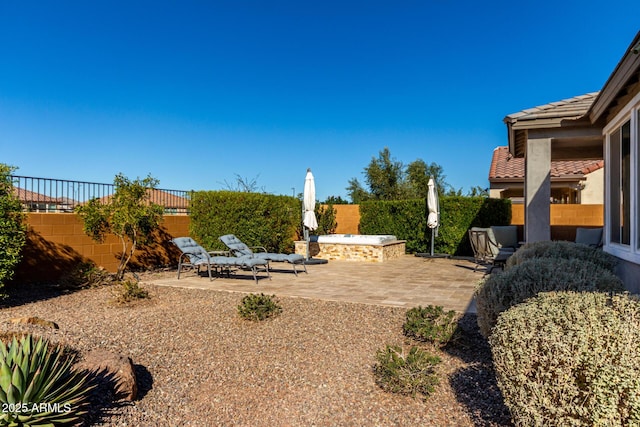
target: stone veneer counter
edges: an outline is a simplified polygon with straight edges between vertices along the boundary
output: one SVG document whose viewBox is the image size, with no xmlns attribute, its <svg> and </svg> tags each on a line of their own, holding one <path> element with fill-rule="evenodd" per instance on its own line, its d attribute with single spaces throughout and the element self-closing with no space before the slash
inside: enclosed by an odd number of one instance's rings
<svg viewBox="0 0 640 427">
<path fill-rule="evenodd" d="M 387 260 L 398 258 L 405 255 L 406 247 L 406 240 L 396 240 L 380 244 L 362 244 L 340 243 L 326 243 L 310 242 L 309 246 L 310 256 L 320 259 L 333 260 L 360 261 L 371 262 L 383 262 Z M 307 243 L 304 241 L 295 241 L 295 253 L 306 256 Z"/>
</svg>

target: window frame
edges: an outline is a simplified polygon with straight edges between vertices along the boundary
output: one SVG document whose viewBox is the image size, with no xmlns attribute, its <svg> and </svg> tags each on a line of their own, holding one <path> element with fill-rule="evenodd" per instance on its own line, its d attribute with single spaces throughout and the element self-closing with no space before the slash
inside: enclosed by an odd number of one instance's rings
<svg viewBox="0 0 640 427">
<path fill-rule="evenodd" d="M 640 265 L 640 219 L 640 182 L 640 93 L 638 93 L 607 123 L 603 130 L 604 141 L 605 175 L 605 201 L 604 212 L 605 216 L 604 239 L 604 250 L 622 259 L 635 263 Z M 612 169 L 611 146 L 611 136 L 618 131 L 621 131 L 622 127 L 628 120 L 630 124 L 630 198 L 629 202 L 630 214 L 630 237 L 628 245 L 612 242 L 611 237 L 610 225 L 613 214 L 619 215 L 620 206 L 611 207 L 611 173 Z"/>
</svg>

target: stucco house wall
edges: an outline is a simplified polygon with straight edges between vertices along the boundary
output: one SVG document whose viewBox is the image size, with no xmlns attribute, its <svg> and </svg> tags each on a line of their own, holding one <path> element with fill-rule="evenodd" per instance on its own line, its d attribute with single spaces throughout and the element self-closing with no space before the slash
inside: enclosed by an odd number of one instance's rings
<svg viewBox="0 0 640 427">
<path fill-rule="evenodd" d="M 604 194 L 604 239 L 603 249 L 617 257 L 620 261 L 617 271 L 629 291 L 640 294 L 640 32 L 638 32 L 600 91 L 591 93 L 525 110 L 506 116 L 504 121 L 507 126 L 509 153 L 515 158 L 524 158 L 525 164 L 524 232 L 526 240 L 530 242 L 550 240 L 550 204 L 551 160 L 576 160 L 603 159 L 604 168 L 602 189 Z M 598 192 L 595 185 L 591 190 Z"/>
<path fill-rule="evenodd" d="M 604 169 L 602 168 L 585 175 L 585 183 L 580 195 L 580 204 L 602 204 L 604 196 Z"/>
</svg>

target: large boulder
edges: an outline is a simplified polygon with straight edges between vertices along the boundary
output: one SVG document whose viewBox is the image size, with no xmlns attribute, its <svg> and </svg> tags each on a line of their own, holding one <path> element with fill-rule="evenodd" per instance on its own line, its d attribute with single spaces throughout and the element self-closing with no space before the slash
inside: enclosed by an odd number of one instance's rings
<svg viewBox="0 0 640 427">
<path fill-rule="evenodd" d="M 131 358 L 112 352 L 102 349 L 96 349 L 84 353 L 82 359 L 76 366 L 76 370 L 86 370 L 96 377 L 99 383 L 108 383 L 113 390 L 114 396 L 117 400 L 121 399 L 132 401 L 136 399 L 138 388 L 134 367 Z M 100 387 L 105 384 L 99 384 Z"/>
</svg>

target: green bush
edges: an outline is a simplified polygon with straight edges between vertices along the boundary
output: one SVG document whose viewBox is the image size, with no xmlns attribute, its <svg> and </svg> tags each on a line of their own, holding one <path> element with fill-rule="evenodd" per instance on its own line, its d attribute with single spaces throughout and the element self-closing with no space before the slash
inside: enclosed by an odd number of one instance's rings
<svg viewBox="0 0 640 427">
<path fill-rule="evenodd" d="M 434 242 L 434 252 L 455 255 L 471 255 L 472 251 L 467 234 L 468 229 L 473 226 L 486 227 L 493 225 L 509 225 L 511 218 L 511 205 L 508 199 L 492 199 L 480 197 L 445 196 L 440 198 L 441 224 Z M 395 201 L 368 201 L 360 203 L 360 221 L 359 232 L 363 234 L 393 234 L 402 240 L 406 240 L 406 250 L 410 253 L 430 251 L 432 234 L 426 223 L 427 213 L 426 199 L 412 199 Z"/>
<path fill-rule="evenodd" d="M 294 245 L 293 240 L 296 235 L 298 226 L 302 220 L 301 203 L 298 199 L 290 196 L 279 196 L 255 193 L 222 191 L 201 191 L 193 193 L 190 203 L 190 235 L 204 247 L 208 250 L 223 250 L 227 248 L 218 240 L 221 235 L 234 234 L 249 246 L 264 246 L 269 252 L 286 253 L 293 253 Z"/>
<path fill-rule="evenodd" d="M 640 426 L 640 304 L 626 295 L 609 295 L 602 293 L 583 293 L 561 292 L 557 293 L 544 293 L 503 313 L 498 320 L 490 341 L 498 383 L 515 424 L 521 426 Z"/>
<path fill-rule="evenodd" d="M 387 346 L 382 350 L 378 350 L 376 356 L 377 362 L 374 366 L 374 373 L 376 382 L 384 391 L 415 396 L 419 393 L 426 399 L 434 390 L 435 385 L 439 383 L 435 368 L 441 361 L 439 357 L 431 355 L 418 347 L 412 346 L 407 354 L 400 346 Z"/>
<path fill-rule="evenodd" d="M 149 298 L 149 292 L 140 286 L 138 278 L 134 276 L 135 277 L 125 277 L 121 280 L 116 280 L 113 290 L 113 294 L 115 298 L 115 302 L 118 304 L 126 304 L 137 300 Z"/>
<path fill-rule="evenodd" d="M 29 335 L 19 340 L 15 338 L 7 345 L 0 343 L 0 401 L 2 408 L 0 415 L 0 425 L 17 426 L 42 425 L 77 425 L 85 414 L 90 388 L 87 384 L 87 376 L 72 369 L 73 358 L 66 355 L 60 347 L 51 348 L 47 341 L 40 339 L 36 341 Z"/>
<path fill-rule="evenodd" d="M 426 228 L 426 210 L 425 199 L 413 199 L 411 200 L 387 201 L 367 201 L 360 203 L 359 208 L 360 214 L 359 233 L 372 235 L 381 234 L 395 235 L 399 240 L 406 240 L 406 251 L 410 253 L 426 251 L 427 243 L 425 232 Z"/>
<path fill-rule="evenodd" d="M 531 258 L 513 266 L 503 272 L 490 275 L 476 290 L 477 317 L 480 331 L 485 337 L 489 336 L 499 314 L 513 306 L 546 291 L 623 291 L 624 287 L 620 279 L 608 270 L 602 267 L 580 259 L 548 258 Z"/>
<path fill-rule="evenodd" d="M 260 321 L 268 318 L 277 316 L 282 312 L 282 308 L 275 299 L 275 295 L 269 296 L 261 293 L 259 294 L 249 294 L 244 297 L 238 307 L 238 314 L 244 319 L 254 321 Z"/>
<path fill-rule="evenodd" d="M 439 344 L 447 344 L 453 337 L 457 329 L 457 316 L 455 311 L 451 311 L 445 312 L 441 306 L 435 306 L 430 305 L 425 308 L 419 306 L 408 310 L 406 314 L 406 320 L 403 326 L 403 330 L 404 334 L 420 341 L 424 341 Z"/>
<path fill-rule="evenodd" d="M 20 261 L 22 250 L 26 241 L 26 227 L 22 210 L 22 206 L 14 191 L 12 180 L 10 175 L 16 169 L 7 165 L 0 163 L 0 289 L 13 277 L 16 267 Z"/>
<path fill-rule="evenodd" d="M 617 264 L 617 258 L 610 254 L 605 252 L 600 249 L 565 241 L 544 241 L 524 245 L 512 256 L 507 260 L 506 267 L 508 269 L 529 259 L 534 258 L 554 258 L 577 259 L 590 262 L 613 272 Z"/>
</svg>

